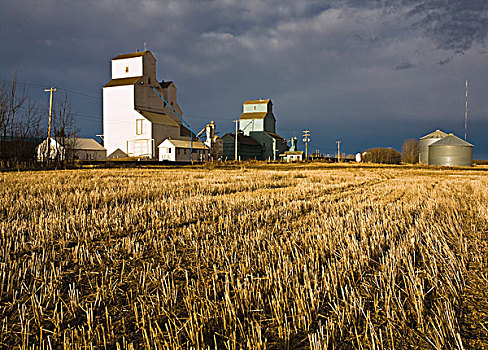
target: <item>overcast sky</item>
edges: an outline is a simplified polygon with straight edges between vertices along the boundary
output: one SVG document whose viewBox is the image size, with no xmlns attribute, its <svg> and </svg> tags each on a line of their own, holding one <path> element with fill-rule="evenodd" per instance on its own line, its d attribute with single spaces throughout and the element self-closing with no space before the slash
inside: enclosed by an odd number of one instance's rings
<svg viewBox="0 0 488 350">
<path fill-rule="evenodd" d="M 323 153 L 333 153 L 339 138 L 346 153 L 354 153 L 374 146 L 390 146 L 400 150 L 404 139 L 420 137 L 438 128 L 464 137 L 465 79 L 469 82 L 469 117 L 468 140 L 475 145 L 475 157 L 488 159 L 488 55 L 486 39 L 488 34 L 488 0 L 341 0 L 321 1 L 305 0 L 231 1 L 178 0 L 174 1 L 84 0 L 18 0 L 0 2 L 0 78 L 8 81 L 12 69 L 16 67 L 21 80 L 29 83 L 33 95 L 47 106 L 48 96 L 42 92 L 45 86 L 67 87 L 78 118 L 81 135 L 93 137 L 102 132 L 101 88 L 110 78 L 110 59 L 119 54 L 144 49 L 144 42 L 157 59 L 158 79 L 173 80 L 178 88 L 178 99 L 185 118 L 197 132 L 209 121 L 214 119 L 222 135 L 233 130 L 232 120 L 241 114 L 243 100 L 261 98 L 272 98 L 277 124 L 277 132 L 284 137 L 300 136 L 302 130 L 311 130 L 310 150 L 318 149 Z"/>
</svg>

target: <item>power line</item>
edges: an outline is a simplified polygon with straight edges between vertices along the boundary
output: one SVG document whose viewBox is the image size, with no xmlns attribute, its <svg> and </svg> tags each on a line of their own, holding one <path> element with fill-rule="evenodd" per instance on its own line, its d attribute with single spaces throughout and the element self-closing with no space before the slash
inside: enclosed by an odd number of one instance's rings
<svg viewBox="0 0 488 350">
<path fill-rule="evenodd" d="M 102 101 L 102 98 L 93 96 L 78 92 L 70 90 L 63 90 L 69 92 L 72 94 L 78 95 L 80 96 L 89 98 L 99 100 L 97 101 Z"/>
<path fill-rule="evenodd" d="M 95 99 L 101 101 L 102 101 L 102 98 L 90 95 L 77 91 L 68 89 L 58 88 L 56 89 L 60 91 L 65 91 L 70 93 L 84 97 Z M 44 87 L 46 86 L 41 84 L 30 82 L 15 82 L 16 84 L 20 85 L 33 86 L 40 87 Z M 9 80 L 0 80 L 1 82 L 6 83 L 13 83 L 13 81 Z"/>
<path fill-rule="evenodd" d="M 103 98 L 91 95 L 78 91 L 65 88 L 57 88 L 57 91 L 64 91 L 74 95 L 80 96 L 81 97 L 93 99 L 98 101 L 103 102 Z M 87 114 L 79 113 L 73 113 L 73 115 L 77 117 L 81 117 L 80 119 L 90 120 L 97 121 L 103 121 L 103 116 L 96 116 Z M 26 81 L 22 82 L 14 82 L 19 85 L 37 87 L 41 87 L 45 88 L 46 84 L 40 84 L 33 82 Z M 112 121 L 116 124 L 121 125 L 133 125 L 129 122 L 119 121 Z M 127 105 L 127 102 L 117 101 L 111 101 L 111 103 L 115 103 L 121 105 Z M 5 83 L 13 83 L 13 80 L 3 79 L 0 82 Z M 44 100 L 39 100 L 39 103 L 44 107 L 46 107 Z M 194 115 L 188 115 L 191 117 L 195 117 Z"/>
<path fill-rule="evenodd" d="M 104 119 L 100 116 L 98 116 L 86 114 L 74 112 L 72 112 L 73 115 L 79 117 L 86 118 L 84 119 L 89 118 L 95 120 L 100 120 Z M 28 111 L 32 110 L 34 108 L 27 106 L 21 106 L 19 109 L 19 110 Z M 39 113 L 44 113 L 40 111 L 43 108 L 37 108 Z M 44 107 L 46 106 L 41 106 Z"/>
<path fill-rule="evenodd" d="M 65 91 L 71 94 L 77 95 L 88 98 L 95 99 L 102 102 L 104 100 L 99 97 L 89 95 L 84 93 L 69 89 L 61 88 L 57 88 L 58 91 Z M 104 119 L 100 116 L 97 116 L 80 113 L 73 113 L 73 115 L 82 117 L 86 118 L 90 118 L 93 120 L 100 120 Z M 37 87 L 45 87 L 45 85 L 31 82 L 15 82 L 16 84 Z M 1 82 L 6 83 L 13 83 L 13 80 L 0 80 Z M 46 107 L 44 100 L 39 100 L 39 103 Z M 126 104 L 121 102 L 115 101 L 111 101 L 120 104 Z M 120 122 L 120 124 L 124 124 L 128 125 L 129 123 Z M 21 109 L 25 109 L 28 107 L 21 107 Z"/>
<path fill-rule="evenodd" d="M 29 82 L 15 82 L 15 84 L 24 85 L 36 86 L 40 87 L 44 87 L 46 86 L 45 84 L 43 85 L 35 83 Z M 8 80 L 0 80 L 3 83 L 14 83 L 14 81 Z"/>
</svg>

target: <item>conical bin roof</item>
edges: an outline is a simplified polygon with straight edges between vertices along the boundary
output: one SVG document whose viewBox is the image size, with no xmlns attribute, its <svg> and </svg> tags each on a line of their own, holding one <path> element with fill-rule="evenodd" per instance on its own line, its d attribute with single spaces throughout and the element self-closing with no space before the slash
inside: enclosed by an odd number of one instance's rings
<svg viewBox="0 0 488 350">
<path fill-rule="evenodd" d="M 442 139 L 430 145 L 429 147 L 448 146 L 469 147 L 474 147 L 473 145 L 467 142 L 452 134 L 450 134 Z"/>
<path fill-rule="evenodd" d="M 420 138 L 420 140 L 432 138 L 437 138 L 441 139 L 447 137 L 448 135 L 448 134 L 438 129 L 437 130 L 431 133 Z"/>
</svg>

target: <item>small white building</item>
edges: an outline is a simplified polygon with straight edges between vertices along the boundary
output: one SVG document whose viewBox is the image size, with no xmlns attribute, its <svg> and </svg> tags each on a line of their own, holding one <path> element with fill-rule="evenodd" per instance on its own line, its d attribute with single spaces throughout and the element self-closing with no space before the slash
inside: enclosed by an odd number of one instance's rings
<svg viewBox="0 0 488 350">
<path fill-rule="evenodd" d="M 302 161 L 304 157 L 304 152 L 298 150 L 297 143 L 297 139 L 298 138 L 295 137 L 291 138 L 291 146 L 289 150 L 280 155 L 283 161 L 289 162 L 293 162 Z"/>
<path fill-rule="evenodd" d="M 283 161 L 290 162 L 298 162 L 303 160 L 304 152 L 300 151 L 287 151 L 279 156 L 282 157 Z"/>
<path fill-rule="evenodd" d="M 187 162 L 191 161 L 202 162 L 207 161 L 209 156 L 209 151 L 208 147 L 198 140 L 194 140 L 192 143 L 190 140 L 181 140 L 167 139 L 158 146 L 159 152 L 159 160 L 161 161 L 166 160 L 176 162 L 174 161 Z"/>
<path fill-rule="evenodd" d="M 87 138 L 50 138 L 49 143 L 49 153 L 48 150 L 48 139 L 45 139 L 37 148 L 37 158 L 39 161 L 43 161 L 47 159 L 63 161 L 76 159 L 81 160 L 107 160 L 107 153 L 106 149 L 93 139 Z"/>
<path fill-rule="evenodd" d="M 182 112 L 177 102 L 177 91 L 174 82 L 157 81 L 156 72 L 156 60 L 150 51 L 145 51 L 119 55 L 111 59 L 111 80 L 103 86 L 103 124 L 104 144 L 109 155 L 118 150 L 132 157 L 145 157 L 151 159 L 158 159 L 158 145 L 166 139 L 190 139 L 191 132 L 183 125 L 178 115 L 182 116 Z M 166 102 L 161 99 L 158 94 L 162 96 Z"/>
</svg>

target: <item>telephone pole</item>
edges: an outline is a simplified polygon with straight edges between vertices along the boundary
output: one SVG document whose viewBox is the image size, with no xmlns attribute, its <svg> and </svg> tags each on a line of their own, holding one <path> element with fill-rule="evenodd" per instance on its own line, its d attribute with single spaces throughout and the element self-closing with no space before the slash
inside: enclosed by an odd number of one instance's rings
<svg viewBox="0 0 488 350">
<path fill-rule="evenodd" d="M 235 161 L 237 161 L 238 153 L 238 120 L 234 120 L 235 124 Z"/>
<path fill-rule="evenodd" d="M 310 142 L 310 132 L 309 130 L 305 130 L 304 132 L 303 130 L 303 141 L 305 144 L 305 159 L 308 160 L 308 142 Z"/>
<path fill-rule="evenodd" d="M 465 125 L 464 140 L 468 139 L 467 138 L 467 133 L 468 115 L 468 82 L 466 79 L 465 88 Z"/>
<path fill-rule="evenodd" d="M 338 154 L 337 158 L 339 164 L 341 156 L 340 150 L 340 147 L 341 141 L 339 140 L 337 141 L 336 141 L 338 148 Z"/>
<path fill-rule="evenodd" d="M 52 108 L 53 96 L 53 92 L 57 90 L 56 89 L 55 87 L 51 87 L 50 89 L 46 89 L 43 91 L 48 92 L 50 92 L 49 115 L 48 124 L 47 147 L 47 156 L 49 160 L 50 154 L 50 139 L 51 133 L 52 113 Z"/>
</svg>

